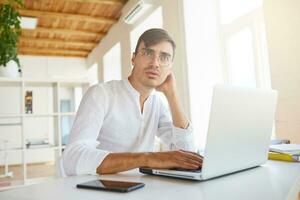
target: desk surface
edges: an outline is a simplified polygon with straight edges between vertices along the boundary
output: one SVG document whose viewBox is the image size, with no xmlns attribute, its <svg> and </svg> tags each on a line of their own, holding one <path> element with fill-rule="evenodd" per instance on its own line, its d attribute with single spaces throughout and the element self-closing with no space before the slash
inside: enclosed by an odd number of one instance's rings
<svg viewBox="0 0 300 200">
<path fill-rule="evenodd" d="M 260 167 L 255 168 L 241 172 L 202 182 L 146 175 L 141 174 L 136 170 L 132 170 L 127 172 L 111 175 L 102 175 L 101 178 L 106 179 L 132 181 L 142 182 L 146 184 L 144 188 L 128 193 L 119 193 L 103 191 L 97 191 L 81 189 L 76 189 L 76 184 L 90 180 L 97 179 L 97 176 L 77 176 L 54 180 L 40 184 L 28 186 L 23 188 L 0 192 L 0 199 L 19 200 L 38 200 L 42 199 L 49 200 L 83 200 L 81 199 L 96 200 L 102 199 L 109 200 L 115 199 L 138 200 L 169 199 L 173 200 L 180 199 L 193 199 L 218 200 L 222 199 L 239 200 L 241 199 L 246 200 L 262 199 L 263 200 L 280 200 L 287 199 L 296 200 L 300 187 L 300 163 L 291 163 L 275 161 L 269 161 Z"/>
</svg>

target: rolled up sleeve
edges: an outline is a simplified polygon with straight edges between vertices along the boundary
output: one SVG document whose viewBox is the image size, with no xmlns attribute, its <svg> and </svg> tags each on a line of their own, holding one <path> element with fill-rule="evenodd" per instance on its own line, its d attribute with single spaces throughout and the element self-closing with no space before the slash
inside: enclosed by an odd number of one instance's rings
<svg viewBox="0 0 300 200">
<path fill-rule="evenodd" d="M 92 143 L 94 142 L 88 141 L 79 141 L 81 142 L 76 142 L 69 145 L 68 146 L 64 152 L 63 157 L 63 163 L 65 174 L 69 176 L 71 175 L 90 174 L 96 174 L 96 170 L 97 168 L 102 162 L 109 153 L 108 151 L 96 149 L 97 144 L 98 146 L 97 142 Z"/>
<path fill-rule="evenodd" d="M 177 150 L 181 149 L 189 151 L 196 151 L 194 140 L 192 124 L 189 121 L 189 124 L 187 128 L 183 129 L 183 128 L 174 127 L 170 113 L 171 114 L 167 107 L 162 104 L 161 107 L 160 112 L 159 125 L 157 135 L 161 140 L 169 149 L 170 150 Z"/>
</svg>

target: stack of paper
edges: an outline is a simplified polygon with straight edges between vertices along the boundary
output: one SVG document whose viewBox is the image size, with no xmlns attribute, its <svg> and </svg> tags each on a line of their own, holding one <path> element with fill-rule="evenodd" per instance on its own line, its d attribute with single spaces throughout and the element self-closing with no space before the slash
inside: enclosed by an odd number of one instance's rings
<svg viewBox="0 0 300 200">
<path fill-rule="evenodd" d="M 269 159 L 276 160 L 288 161 L 293 162 L 300 162 L 300 145 L 298 144 L 280 144 L 276 145 L 272 145 L 270 146 Z"/>
</svg>

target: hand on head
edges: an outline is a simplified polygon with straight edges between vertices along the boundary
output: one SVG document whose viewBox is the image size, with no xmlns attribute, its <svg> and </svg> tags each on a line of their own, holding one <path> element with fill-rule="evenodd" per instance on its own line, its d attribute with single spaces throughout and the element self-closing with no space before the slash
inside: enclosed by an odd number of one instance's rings
<svg viewBox="0 0 300 200">
<path fill-rule="evenodd" d="M 155 88 L 156 90 L 164 93 L 164 94 L 168 92 L 173 91 L 176 89 L 176 82 L 174 74 L 171 70 L 170 68 L 170 72 L 169 70 L 168 75 L 163 83 Z"/>
</svg>

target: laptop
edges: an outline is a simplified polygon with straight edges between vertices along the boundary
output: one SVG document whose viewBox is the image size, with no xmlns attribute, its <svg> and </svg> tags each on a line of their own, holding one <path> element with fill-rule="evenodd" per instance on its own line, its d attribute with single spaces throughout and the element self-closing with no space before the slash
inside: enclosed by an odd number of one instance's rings
<svg viewBox="0 0 300 200">
<path fill-rule="evenodd" d="M 205 180 L 237 172 L 258 166 L 266 162 L 267 160 L 273 125 L 277 99 L 277 92 L 273 90 L 237 87 L 225 85 L 216 85 L 214 88 L 211 106 L 209 124 L 205 148 L 203 155 L 203 164 L 201 169 L 196 171 L 186 170 L 175 170 L 163 169 L 141 168 L 139 169 L 141 173 L 173 177 L 196 180 Z"/>
</svg>

